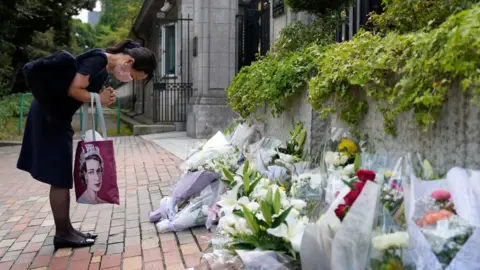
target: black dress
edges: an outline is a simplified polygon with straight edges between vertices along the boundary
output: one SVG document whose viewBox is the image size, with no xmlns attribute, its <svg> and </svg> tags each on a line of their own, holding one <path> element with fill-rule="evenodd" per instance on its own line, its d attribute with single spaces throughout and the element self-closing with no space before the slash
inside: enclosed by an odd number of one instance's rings
<svg viewBox="0 0 480 270">
<path fill-rule="evenodd" d="M 30 108 L 26 122 L 22 146 L 17 165 L 18 169 L 29 172 L 34 179 L 61 188 L 67 188 L 71 189 L 73 186 L 72 168 L 73 160 L 73 136 L 74 132 L 71 123 L 74 115 L 83 103 L 72 98 L 65 96 L 64 101 L 60 104 L 62 115 L 47 115 L 41 106 L 34 100 Z M 77 72 L 86 75 L 90 75 L 87 91 L 99 93 L 108 76 L 106 68 L 108 62 L 106 54 L 101 49 L 93 49 L 77 57 Z"/>
</svg>

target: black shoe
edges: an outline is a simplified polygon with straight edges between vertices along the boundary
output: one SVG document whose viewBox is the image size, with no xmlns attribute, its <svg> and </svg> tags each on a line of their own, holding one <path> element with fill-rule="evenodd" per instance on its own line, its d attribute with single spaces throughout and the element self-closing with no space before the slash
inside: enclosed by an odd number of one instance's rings
<svg viewBox="0 0 480 270">
<path fill-rule="evenodd" d="M 89 238 L 95 240 L 98 236 L 98 234 L 88 233 L 81 233 L 84 234 L 85 238 Z"/>
<path fill-rule="evenodd" d="M 64 248 L 76 248 L 87 247 L 93 245 L 95 242 L 95 240 L 88 238 L 86 238 L 80 241 L 72 241 L 63 239 L 58 237 L 54 237 L 54 242 L 53 240 L 55 250 L 61 249 Z"/>
</svg>

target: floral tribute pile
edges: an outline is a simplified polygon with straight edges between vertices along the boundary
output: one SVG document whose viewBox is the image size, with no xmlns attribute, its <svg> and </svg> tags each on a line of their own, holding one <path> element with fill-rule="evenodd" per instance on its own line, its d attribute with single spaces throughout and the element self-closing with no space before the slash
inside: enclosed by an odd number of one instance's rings
<svg viewBox="0 0 480 270">
<path fill-rule="evenodd" d="M 162 199 L 158 210 L 149 214 L 160 232 L 184 230 L 196 226 L 205 226 L 214 232 L 210 248 L 202 255 L 201 264 L 193 269 L 378 269 L 480 269 L 480 253 L 472 252 L 480 246 L 480 176 L 480 172 L 456 168 L 443 175 L 434 172 L 433 166 L 418 154 L 391 158 L 369 152 L 365 143 L 358 141 L 342 129 L 332 129 L 330 138 L 325 141 L 321 153 L 306 153 L 307 132 L 301 123 L 296 124 L 285 142 L 269 137 L 258 138 L 255 126 L 241 121 L 229 134 L 219 132 L 191 155 L 182 166 L 184 172 L 170 196 Z"/>
</svg>

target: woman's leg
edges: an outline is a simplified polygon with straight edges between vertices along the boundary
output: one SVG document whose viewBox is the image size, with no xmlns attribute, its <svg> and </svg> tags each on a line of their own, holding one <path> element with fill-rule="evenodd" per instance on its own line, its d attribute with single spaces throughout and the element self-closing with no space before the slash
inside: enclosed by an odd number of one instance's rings
<svg viewBox="0 0 480 270">
<path fill-rule="evenodd" d="M 68 188 L 62 188 L 51 186 L 50 193 L 50 202 L 54 218 L 56 228 L 56 232 L 55 236 L 68 241 L 77 242 L 84 241 L 85 237 L 80 236 L 73 232 L 69 214 L 70 202 L 70 193 Z"/>
</svg>

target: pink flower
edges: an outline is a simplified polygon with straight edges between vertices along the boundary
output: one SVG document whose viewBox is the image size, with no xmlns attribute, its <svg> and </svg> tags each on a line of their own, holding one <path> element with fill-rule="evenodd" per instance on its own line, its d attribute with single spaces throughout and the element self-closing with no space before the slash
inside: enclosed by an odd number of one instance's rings
<svg viewBox="0 0 480 270">
<path fill-rule="evenodd" d="M 451 195 L 449 191 L 448 190 L 440 189 L 433 192 L 432 191 L 431 197 L 436 200 L 449 200 L 451 197 Z"/>
</svg>

